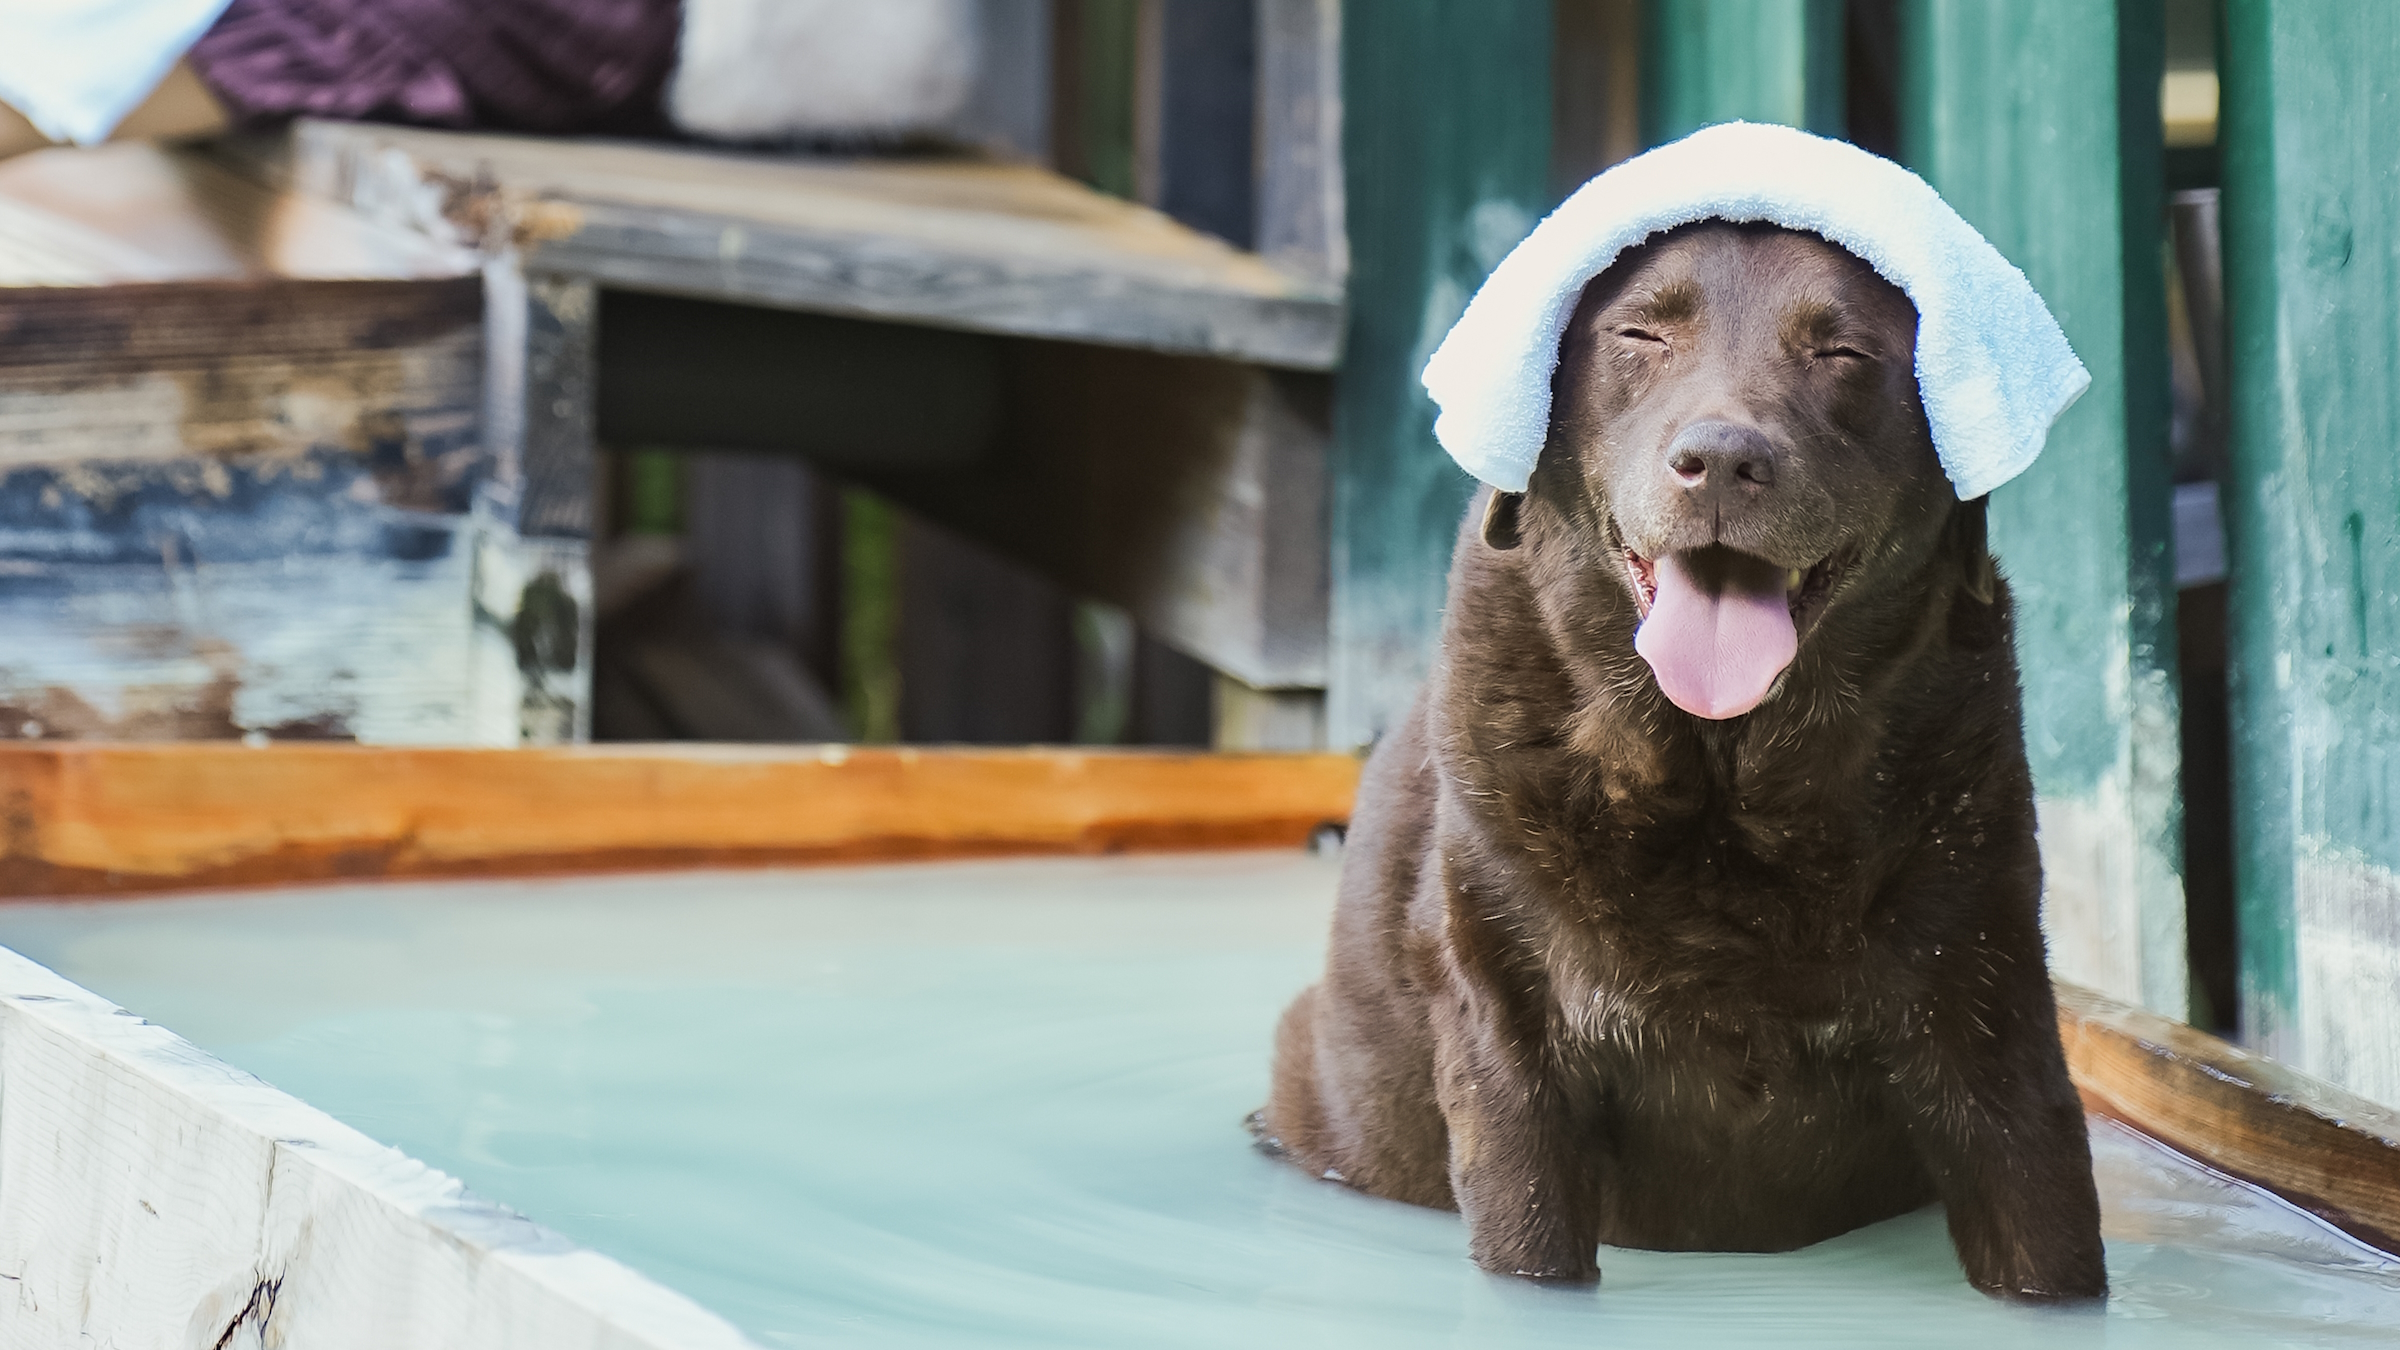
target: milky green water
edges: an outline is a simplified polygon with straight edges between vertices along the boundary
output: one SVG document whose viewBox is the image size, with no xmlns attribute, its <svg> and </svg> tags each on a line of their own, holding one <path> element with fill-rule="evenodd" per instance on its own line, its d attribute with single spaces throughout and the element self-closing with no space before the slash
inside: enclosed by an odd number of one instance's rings
<svg viewBox="0 0 2400 1350">
<path fill-rule="evenodd" d="M 1605 1252 L 1599 1290 L 1552 1291 L 1483 1275 L 1467 1262 L 1458 1218 L 1358 1196 L 1253 1153 L 1238 1122 L 1263 1098 L 1272 1021 L 1320 961 L 1333 865 L 1297 855 L 987 863 L 540 882 L 358 887 L 153 901 L 0 906 L 0 941 L 510 1205 L 701 1300 L 769 1346 L 1676 1346 L 2350 1346 L 2400 1342 L 2400 1268 L 2296 1211 L 2207 1174 L 2110 1126 L 2097 1133 L 2115 1295 L 2105 1314 L 2030 1311 L 1989 1301 L 1963 1285 L 1936 1210 L 1905 1217 L 1796 1253 L 1768 1256 Z"/>
</svg>

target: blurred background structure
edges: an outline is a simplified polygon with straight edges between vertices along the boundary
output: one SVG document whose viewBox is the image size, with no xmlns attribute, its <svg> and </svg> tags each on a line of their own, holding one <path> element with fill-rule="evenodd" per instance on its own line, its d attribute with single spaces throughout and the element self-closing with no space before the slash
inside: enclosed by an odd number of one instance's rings
<svg viewBox="0 0 2400 1350">
<path fill-rule="evenodd" d="M 1991 529 L 2017 601 L 2055 964 L 2068 977 L 2259 1046 L 2384 1102 L 2400 1102 L 2400 7 L 2323 0 L 936 0 L 915 63 L 829 55 L 817 124 L 743 121 L 743 46 L 686 24 L 714 83 L 640 84 L 647 122 L 612 104 L 607 139 L 527 134 L 530 116 L 473 108 L 500 130 L 301 117 L 177 146 L 44 150 L 0 163 L 0 728 L 25 737 L 326 737 L 389 742 L 543 743 L 584 738 L 1366 746 L 1401 712 L 1423 672 L 1468 485 L 1435 444 L 1416 374 L 1486 272 L 1556 200 L 1616 159 L 1731 117 L 1797 124 L 1896 157 L 1925 176 L 2029 274 L 2096 375 L 2025 479 L 1994 495 Z"/>
</svg>

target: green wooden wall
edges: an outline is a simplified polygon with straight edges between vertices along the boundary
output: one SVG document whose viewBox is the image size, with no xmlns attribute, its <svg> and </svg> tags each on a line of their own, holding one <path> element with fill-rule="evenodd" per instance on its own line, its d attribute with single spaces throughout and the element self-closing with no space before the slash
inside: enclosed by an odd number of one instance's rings
<svg viewBox="0 0 2400 1350">
<path fill-rule="evenodd" d="M 1663 144 L 1708 124 L 1734 120 L 1781 123 L 1836 137 L 1844 134 L 1843 0 L 1650 0 L 1643 11 L 1643 114 L 1645 138 L 1652 145 Z"/>
<path fill-rule="evenodd" d="M 2263 1049 L 2386 1103 L 2400 1103 L 2400 536 L 2400 4 L 2306 0 L 2226 0 L 2220 56 L 2224 248 L 2229 337 L 2231 456 L 2228 513 L 2239 912 L 2245 1033 Z"/>
<path fill-rule="evenodd" d="M 2164 62 L 2159 0 L 2010 0 L 1903 0 L 1901 154 L 2034 282 L 2093 375 L 2093 388 L 2055 425 L 2041 460 L 1991 497 L 1990 536 L 2015 595 L 2028 746 L 2040 801 L 2052 966 L 2060 974 L 2180 1019 L 2189 1001 L 2182 884 L 2170 469 L 2167 455 L 2159 84 Z"/>
<path fill-rule="evenodd" d="M 1547 209 L 1551 8 L 1547 0 L 1378 0 L 1345 8 L 1342 40 L 1344 169 L 1351 260 L 1348 337 L 1335 407 L 1329 738 L 1336 746 L 1368 744 L 1402 716 L 1430 661 L 1452 541 L 1472 485 L 1432 438 L 1433 406 L 1418 383 L 1422 366 L 1483 278 Z"/>
</svg>

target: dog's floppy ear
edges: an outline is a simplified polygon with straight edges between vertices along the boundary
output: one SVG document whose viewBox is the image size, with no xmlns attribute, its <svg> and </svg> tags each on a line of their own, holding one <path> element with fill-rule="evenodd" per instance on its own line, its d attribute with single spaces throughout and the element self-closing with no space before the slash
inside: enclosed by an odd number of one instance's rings
<svg viewBox="0 0 2400 1350">
<path fill-rule="evenodd" d="M 1996 566 L 1988 547 L 1987 494 L 1961 503 L 1954 516 L 1964 568 L 1964 583 L 1967 593 L 1979 603 L 1988 605 L 1994 602 L 1997 585 Z"/>
<path fill-rule="evenodd" d="M 1519 509 L 1523 494 L 1495 490 L 1489 498 L 1482 524 L 1482 537 L 1486 545 L 1496 550 L 1507 550 L 1517 548 L 1521 541 L 1519 526 Z"/>
</svg>

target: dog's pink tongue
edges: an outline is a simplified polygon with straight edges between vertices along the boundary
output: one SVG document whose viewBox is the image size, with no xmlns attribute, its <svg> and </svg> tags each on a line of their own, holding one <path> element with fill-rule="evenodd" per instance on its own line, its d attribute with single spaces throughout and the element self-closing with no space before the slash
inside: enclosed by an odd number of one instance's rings
<svg viewBox="0 0 2400 1350">
<path fill-rule="evenodd" d="M 1763 560 L 1735 555 L 1708 577 L 1695 575 L 1686 554 L 1659 557 L 1654 568 L 1655 598 L 1635 638 L 1636 651 L 1648 662 L 1662 691 L 1680 708 L 1699 717 L 1725 720 L 1757 707 L 1796 653 L 1797 639 L 1785 588 L 1787 572 Z"/>
</svg>

